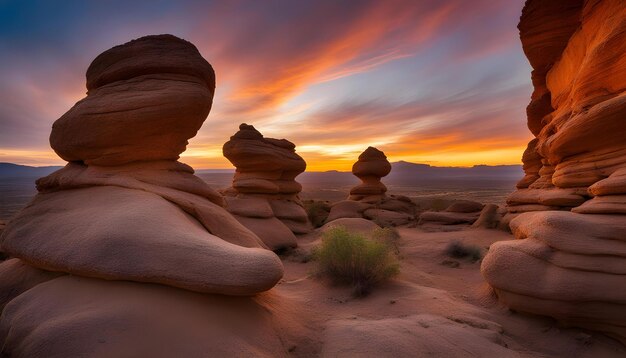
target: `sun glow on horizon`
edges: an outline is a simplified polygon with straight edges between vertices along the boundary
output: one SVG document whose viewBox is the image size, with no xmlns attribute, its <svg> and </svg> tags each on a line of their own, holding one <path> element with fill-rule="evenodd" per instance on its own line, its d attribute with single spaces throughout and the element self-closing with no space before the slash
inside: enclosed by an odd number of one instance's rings
<svg viewBox="0 0 626 358">
<path fill-rule="evenodd" d="M 182 0 L 179 6 L 169 9 L 135 3 L 124 6 L 124 17 L 117 7 L 94 5 L 98 9 L 97 20 L 84 22 L 94 10 L 83 8 L 84 16 L 48 17 L 25 8 L 19 22 L 6 22 L 6 31 L 0 35 L 0 47 L 6 55 L 1 60 L 0 73 L 4 79 L 0 85 L 0 161 L 34 166 L 65 165 L 48 145 L 51 123 L 85 95 L 85 70 L 100 52 L 134 38 L 151 33 L 171 33 L 194 43 L 216 71 L 217 85 L 212 111 L 179 160 L 198 169 L 233 167 L 222 155 L 222 146 L 243 122 L 254 125 L 266 137 L 285 138 L 296 144 L 296 152 L 306 160 L 308 171 L 350 170 L 358 155 L 370 145 L 384 151 L 392 162 L 401 160 L 440 166 L 457 166 L 518 164 L 531 134 L 525 126 L 525 109 L 532 91 L 529 65 L 521 50 L 516 24 L 524 1 L 504 2 L 480 2 L 469 9 L 463 0 L 424 2 L 404 0 L 358 4 L 314 1 L 283 2 L 281 10 L 247 1 L 226 6 L 208 2 L 191 6 Z M 72 13 L 70 4 L 56 4 L 60 15 Z M 115 28 L 113 34 L 100 31 Z"/>
</svg>

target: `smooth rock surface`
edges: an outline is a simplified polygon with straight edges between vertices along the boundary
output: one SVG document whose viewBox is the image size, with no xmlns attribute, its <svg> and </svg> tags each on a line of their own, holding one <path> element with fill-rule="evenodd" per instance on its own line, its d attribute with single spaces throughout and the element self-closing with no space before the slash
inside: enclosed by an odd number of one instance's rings
<svg viewBox="0 0 626 358">
<path fill-rule="evenodd" d="M 87 71 L 87 83 L 88 95 L 55 122 L 50 137 L 51 146 L 60 157 L 67 161 L 81 161 L 89 165 L 113 166 L 137 161 L 160 160 L 176 160 L 185 149 L 189 138 L 194 137 L 209 113 L 215 88 L 215 76 L 211 65 L 203 59 L 194 45 L 171 35 L 156 35 L 143 37 L 105 51 L 94 60 Z"/>
</svg>

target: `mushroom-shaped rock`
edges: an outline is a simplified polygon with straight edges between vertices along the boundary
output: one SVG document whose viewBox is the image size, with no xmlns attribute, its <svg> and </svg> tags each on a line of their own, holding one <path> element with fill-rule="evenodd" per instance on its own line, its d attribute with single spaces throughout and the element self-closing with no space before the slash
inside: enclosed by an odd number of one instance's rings
<svg viewBox="0 0 626 358">
<path fill-rule="evenodd" d="M 394 195 L 386 196 L 387 187 L 381 182 L 381 178 L 389 174 L 392 168 L 384 153 L 373 147 L 368 147 L 358 158 L 352 168 L 352 173 L 360 179 L 361 183 L 351 189 L 348 199 L 334 204 L 331 209 L 326 222 L 330 222 L 342 218 L 363 218 L 374 221 L 382 226 L 398 226 L 407 224 L 415 220 L 416 212 L 416 206 L 409 197 Z"/>
<path fill-rule="evenodd" d="M 103 356 L 133 355 L 154 356 L 154 350 L 145 350 L 147 343 L 179 329 L 177 348 L 194 346 L 205 339 L 198 337 L 196 314 L 214 317 L 220 312 L 235 317 L 241 308 L 258 306 L 252 297 L 242 297 L 228 304 L 222 295 L 247 296 L 270 290 L 283 276 L 282 262 L 256 235 L 237 221 L 225 208 L 222 196 L 193 174 L 193 168 L 175 161 L 209 114 L 216 80 L 211 66 L 191 43 L 169 35 L 144 37 L 110 49 L 96 58 L 87 72 L 88 95 L 54 123 L 50 140 L 56 152 L 69 163 L 63 168 L 37 181 L 38 195 L 7 224 L 0 238 L 1 249 L 13 258 L 0 265 L 0 286 L 5 294 L 0 299 L 4 310 L 0 319 L 0 339 L 3 343 L 2 355 L 33 356 L 45 351 L 47 356 L 92 356 L 97 351 Z M 217 355 L 232 355 L 259 351 L 261 342 L 243 339 L 254 344 L 243 350 L 219 343 L 214 350 Z M 225 331 L 219 334 L 222 324 L 208 323 L 205 327 L 218 342 L 233 341 L 234 334 Z M 158 312 L 165 319 L 163 327 L 146 323 Z M 269 325 L 269 320 L 252 318 L 242 326 Z M 274 344 L 270 355 L 276 355 L 283 348 Z M 107 344 L 95 349 L 97 339 L 105 339 Z"/>
<path fill-rule="evenodd" d="M 306 162 L 295 151 L 295 145 L 285 139 L 264 138 L 252 125 L 240 124 L 239 130 L 223 147 L 223 154 L 236 168 L 236 173 L 233 179 L 233 187 L 238 193 L 251 194 L 268 194 L 288 199 L 292 198 L 303 189 L 300 184 L 295 181 L 295 177 L 306 169 Z"/>
<path fill-rule="evenodd" d="M 358 157 L 358 161 L 352 166 L 352 173 L 363 182 L 350 190 L 350 199 L 359 200 L 369 197 L 377 197 L 382 198 L 387 190 L 386 186 L 381 182 L 381 178 L 389 174 L 391 170 L 391 165 L 383 152 L 373 147 L 369 147 Z"/>
<path fill-rule="evenodd" d="M 188 42 L 170 35 L 144 37 L 110 49 L 97 56 L 87 71 L 87 97 L 78 102 L 54 123 L 50 139 L 51 146 L 60 157 L 69 162 L 83 162 L 88 165 L 111 166 L 139 161 L 160 160 L 176 160 L 185 149 L 189 138 L 194 137 L 210 111 L 215 87 L 215 77 L 211 65 L 202 58 L 195 46 Z"/>
<path fill-rule="evenodd" d="M 90 277 L 159 283 L 202 292 L 243 295 L 257 293 L 271 288 L 282 276 L 282 266 L 278 258 L 251 232 L 237 222 L 224 208 L 221 196 L 193 174 L 193 169 L 175 160 L 205 119 L 211 106 L 215 83 L 213 70 L 192 44 L 170 35 L 144 37 L 110 49 L 97 57 L 87 71 L 88 95 L 53 124 L 50 144 L 63 158 L 72 162 L 62 169 L 38 181 L 39 196 L 9 223 L 2 237 L 3 251 L 36 267 Z"/>
<path fill-rule="evenodd" d="M 236 168 L 231 190 L 227 190 L 227 209 L 244 225 L 260 237 L 266 245 L 272 249 L 279 249 L 298 246 L 295 235 L 309 232 L 312 228 L 298 195 L 303 187 L 294 179 L 306 169 L 306 162 L 295 151 L 295 145 L 286 139 L 266 138 L 252 126 L 244 123 L 239 126 L 239 130 L 223 145 L 223 154 Z"/>
</svg>

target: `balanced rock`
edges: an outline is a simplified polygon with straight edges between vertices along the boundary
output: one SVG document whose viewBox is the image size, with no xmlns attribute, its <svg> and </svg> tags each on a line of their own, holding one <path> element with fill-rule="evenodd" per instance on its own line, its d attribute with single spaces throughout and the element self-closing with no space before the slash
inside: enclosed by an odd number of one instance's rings
<svg viewBox="0 0 626 358">
<path fill-rule="evenodd" d="M 525 176 L 517 185 L 518 189 L 508 198 L 507 215 L 502 221 L 510 221 L 510 227 L 518 240 L 493 244 L 482 264 L 483 274 L 502 302 L 516 310 L 551 316 L 567 324 L 603 331 L 626 342 L 626 197 L 626 128 L 623 121 L 626 114 L 626 43 L 623 36 L 626 31 L 626 8 L 622 0 L 557 0 L 553 1 L 527 0 L 519 25 L 523 48 L 533 68 L 532 76 L 534 91 L 527 111 L 529 128 L 536 138 L 531 141 L 523 157 Z"/>
<path fill-rule="evenodd" d="M 373 147 L 368 147 L 358 158 L 352 168 L 352 173 L 363 182 L 350 190 L 350 199 L 355 200 L 362 200 L 366 197 L 382 198 L 387 190 L 386 186 L 381 182 L 381 178 L 389 174 L 391 170 L 391 165 L 383 152 Z"/>
<path fill-rule="evenodd" d="M 416 210 L 416 205 L 407 197 L 399 195 L 386 195 L 387 187 L 381 182 L 381 178 L 389 174 L 391 170 L 391 165 L 383 152 L 373 147 L 368 147 L 358 158 L 352 168 L 352 173 L 360 179 L 362 183 L 350 189 L 350 194 L 347 200 L 340 201 L 332 205 L 327 221 L 328 222 L 342 218 L 363 218 L 374 221 L 378 224 L 384 226 L 397 226 L 407 224 L 415 220 Z"/>
<path fill-rule="evenodd" d="M 110 166 L 139 161 L 160 160 L 176 160 L 185 149 L 189 138 L 194 137 L 210 111 L 215 87 L 215 77 L 211 65 L 202 58 L 194 46 L 171 35 L 161 35 L 141 38 L 110 49 L 96 57 L 87 70 L 87 85 L 88 95 L 77 103 L 54 123 L 50 139 L 51 146 L 60 157 L 69 162 L 82 162 L 87 165 Z"/>
<path fill-rule="evenodd" d="M 227 199 L 227 209 L 245 226 L 256 234 L 272 249 L 278 249 L 297 246 L 295 234 L 307 233 L 312 230 L 307 214 L 298 196 L 303 187 L 294 179 L 306 169 L 306 162 L 295 151 L 295 145 L 285 139 L 264 138 L 252 125 L 240 124 L 239 130 L 223 147 L 223 154 L 236 168 L 232 188 L 226 191 Z"/>
<path fill-rule="evenodd" d="M 182 355 L 196 353 L 182 349 L 212 339 L 216 355 L 255 355 L 262 351 L 275 357 L 283 348 L 279 341 L 253 342 L 223 330 L 223 322 L 216 318 L 222 313 L 233 316 L 246 307 L 256 310 L 259 302 L 246 296 L 229 302 L 223 295 L 249 296 L 268 290 L 281 279 L 283 272 L 281 261 L 256 235 L 237 221 L 225 208 L 222 196 L 193 174 L 193 168 L 175 161 L 209 114 L 215 88 L 215 77 L 211 67 L 192 44 L 170 35 L 144 37 L 113 48 L 99 55 L 87 71 L 88 95 L 54 123 L 50 139 L 53 149 L 70 164 L 37 182 L 38 195 L 7 224 L 0 238 L 1 250 L 12 257 L 0 266 L 0 284 L 4 308 L 0 321 L 0 341 L 4 342 L 1 355 L 20 357 L 37 356 L 171 356 L 170 352 L 159 351 L 154 344 L 170 337 Z M 272 320 L 251 318 L 243 326 L 260 326 L 265 338 Z M 156 313 L 165 325 L 153 325 Z M 209 334 L 200 337 L 198 327 Z"/>
</svg>

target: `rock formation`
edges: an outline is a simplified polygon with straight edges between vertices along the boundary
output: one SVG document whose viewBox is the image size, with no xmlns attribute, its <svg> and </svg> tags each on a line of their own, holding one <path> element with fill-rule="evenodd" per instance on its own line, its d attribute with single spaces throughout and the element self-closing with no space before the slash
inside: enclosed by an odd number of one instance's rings
<svg viewBox="0 0 626 358">
<path fill-rule="evenodd" d="M 351 189 L 349 199 L 354 200 L 358 200 L 368 202 L 375 202 L 383 198 L 387 189 L 385 185 L 381 182 L 381 178 L 389 174 L 391 170 L 391 165 L 383 152 L 373 147 L 368 147 L 358 158 L 352 168 L 352 173 L 363 182 Z"/>
<path fill-rule="evenodd" d="M 444 211 L 425 211 L 419 215 L 419 224 L 432 223 L 447 225 L 468 224 L 472 224 L 477 221 L 483 209 L 484 205 L 478 202 L 467 200 L 459 200 L 454 202 Z"/>
<path fill-rule="evenodd" d="M 30 204 L 8 223 L 0 239 L 1 249 L 13 258 L 0 264 L 1 304 L 4 308 L 0 322 L 0 342 L 4 342 L 1 355 L 21 357 L 46 355 L 51 356 L 161 356 L 210 354 L 276 355 L 282 351 L 282 342 L 261 339 L 274 324 L 264 308 L 267 298 L 226 299 L 224 295 L 251 295 L 270 289 L 282 278 L 283 268 L 279 258 L 265 246 L 261 240 L 224 209 L 222 197 L 194 175 L 191 167 L 175 161 L 209 114 L 215 88 L 214 71 L 192 44 L 170 35 L 144 37 L 110 49 L 97 57 L 87 71 L 87 96 L 54 123 L 50 139 L 52 148 L 69 163 L 62 169 L 37 181 L 38 194 Z M 256 334 L 242 334 L 239 329 L 257 329 Z M 232 330 L 224 329 L 224 322 L 233 322 Z"/>
<path fill-rule="evenodd" d="M 508 215 L 512 231 L 519 240 L 499 242 L 493 245 L 482 263 L 482 272 L 502 302 L 517 310 L 551 316 L 565 323 L 606 332 L 626 343 L 626 140 L 626 91 L 624 85 L 626 81 L 626 7 L 622 0 L 557 0 L 553 1 L 527 0 L 519 25 L 523 48 L 533 68 L 532 77 L 534 89 L 527 111 L 529 128 L 536 138 L 531 141 L 523 157 L 525 176 L 518 184 L 518 190 L 509 197 Z"/>
<path fill-rule="evenodd" d="M 415 219 L 416 209 L 415 205 L 410 198 L 399 195 L 386 195 L 387 187 L 381 182 L 381 178 L 389 174 L 391 170 L 391 165 L 383 152 L 373 147 L 368 147 L 358 158 L 352 168 L 352 173 L 360 179 L 362 183 L 352 188 L 347 200 L 337 202 L 332 206 L 326 222 L 342 218 L 364 218 L 375 221 L 382 226 L 397 226 L 407 224 Z"/>
<path fill-rule="evenodd" d="M 294 179 L 306 169 L 306 163 L 295 151 L 295 145 L 285 139 L 266 138 L 252 126 L 244 123 L 240 125 L 239 130 L 223 147 L 223 154 L 236 168 L 232 188 L 226 191 L 227 209 L 244 225 L 260 237 L 266 245 L 273 249 L 278 249 L 297 246 L 295 234 L 302 234 L 313 230 L 305 210 L 298 196 L 303 187 Z"/>
</svg>

